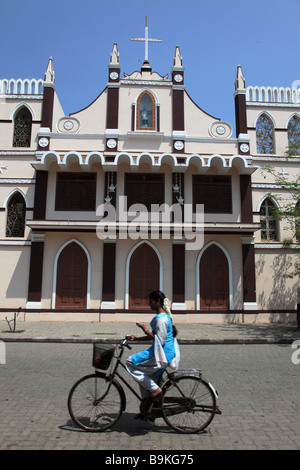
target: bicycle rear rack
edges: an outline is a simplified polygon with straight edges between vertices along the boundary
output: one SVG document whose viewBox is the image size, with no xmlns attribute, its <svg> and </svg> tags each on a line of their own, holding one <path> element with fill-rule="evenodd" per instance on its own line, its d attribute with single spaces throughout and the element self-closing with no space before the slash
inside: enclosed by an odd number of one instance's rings
<svg viewBox="0 0 300 470">
<path fill-rule="evenodd" d="M 201 369 L 193 368 L 194 369 L 181 368 L 171 372 L 171 374 L 173 374 L 177 376 L 180 375 L 184 375 L 195 376 L 200 378 L 202 377 L 202 373 Z"/>
</svg>

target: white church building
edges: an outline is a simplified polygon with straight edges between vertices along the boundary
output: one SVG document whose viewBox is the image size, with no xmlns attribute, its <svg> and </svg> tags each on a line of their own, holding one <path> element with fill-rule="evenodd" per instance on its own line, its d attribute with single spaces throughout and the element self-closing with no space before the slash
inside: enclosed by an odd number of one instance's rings
<svg viewBox="0 0 300 470">
<path fill-rule="evenodd" d="M 300 97 L 298 88 L 246 86 L 241 66 L 233 74 L 233 102 L 236 119 L 234 136 L 232 125 L 206 113 L 185 88 L 185 75 L 194 72 L 186 69 L 178 45 L 170 60 L 168 76 L 152 69 L 146 53 L 142 69 L 121 74 L 122 55 L 115 43 L 108 58 L 107 82 L 92 103 L 73 114 L 65 116 L 55 87 L 54 66 L 50 57 L 44 79 L 0 79 L 0 257 L 1 261 L 0 320 L 20 308 L 25 320 L 120 321 L 148 320 L 152 315 L 148 306 L 148 293 L 160 288 L 171 301 L 175 322 L 250 322 L 295 321 L 298 301 L 298 279 L 286 277 L 296 260 L 298 241 L 294 238 L 290 244 L 283 243 L 290 231 L 285 222 L 274 217 L 272 207 L 281 207 L 289 192 L 276 183 L 273 174 L 263 170 L 267 164 L 293 181 L 298 173 L 300 155 L 287 158 L 284 152 L 300 128 Z"/>
</svg>

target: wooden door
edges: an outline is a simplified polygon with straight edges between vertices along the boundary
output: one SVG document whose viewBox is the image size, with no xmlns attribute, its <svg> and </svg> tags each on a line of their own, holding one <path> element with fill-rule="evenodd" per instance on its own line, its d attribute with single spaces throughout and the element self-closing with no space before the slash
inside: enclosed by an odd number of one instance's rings
<svg viewBox="0 0 300 470">
<path fill-rule="evenodd" d="M 56 305 L 56 308 L 64 308 L 68 309 L 81 308 L 86 308 L 87 304 L 87 282 L 88 264 L 86 255 L 83 249 L 76 243 L 72 242 L 64 248 L 59 257 L 57 265 Z"/>
<path fill-rule="evenodd" d="M 136 309 L 149 309 L 148 304 L 149 300 L 148 297 L 151 291 L 159 289 L 159 261 L 155 252 L 148 244 L 144 243 L 134 251 L 130 260 L 129 279 L 129 308 Z"/>
<path fill-rule="evenodd" d="M 215 245 L 212 245 L 207 248 L 201 258 L 200 269 L 200 310 L 227 310 L 229 307 L 229 283 L 228 262 L 226 257 L 222 250 Z"/>
</svg>

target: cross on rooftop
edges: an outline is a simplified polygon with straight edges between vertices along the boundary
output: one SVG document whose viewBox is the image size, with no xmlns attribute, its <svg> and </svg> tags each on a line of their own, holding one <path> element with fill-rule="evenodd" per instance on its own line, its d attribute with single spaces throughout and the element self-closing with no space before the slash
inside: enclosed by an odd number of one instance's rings
<svg viewBox="0 0 300 470">
<path fill-rule="evenodd" d="M 145 42 L 145 58 L 144 62 L 148 62 L 148 43 L 151 42 L 162 42 L 162 40 L 160 39 L 153 39 L 148 37 L 148 30 L 147 21 L 147 17 L 146 15 L 145 30 L 145 37 L 143 38 L 131 38 L 132 41 L 140 41 Z"/>
</svg>

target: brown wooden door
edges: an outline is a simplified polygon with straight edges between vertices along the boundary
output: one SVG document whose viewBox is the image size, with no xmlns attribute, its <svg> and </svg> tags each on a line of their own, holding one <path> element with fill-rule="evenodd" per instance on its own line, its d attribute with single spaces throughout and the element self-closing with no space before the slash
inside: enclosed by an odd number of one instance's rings
<svg viewBox="0 0 300 470">
<path fill-rule="evenodd" d="M 129 285 L 129 308 L 140 309 L 148 308 L 148 304 L 149 300 L 148 297 L 151 291 L 159 289 L 159 261 L 155 252 L 148 244 L 144 243 L 133 252 L 130 262 Z"/>
<path fill-rule="evenodd" d="M 56 302 L 56 308 L 64 308 L 68 309 L 81 308 L 86 308 L 87 292 L 87 280 L 88 264 L 86 255 L 83 249 L 76 243 L 72 242 L 64 248 L 59 257 L 57 268 Z"/>
<path fill-rule="evenodd" d="M 229 308 L 229 288 L 228 267 L 228 263 L 225 255 L 221 249 L 214 244 L 207 248 L 201 258 L 200 269 L 200 310 L 225 310 Z"/>
</svg>

